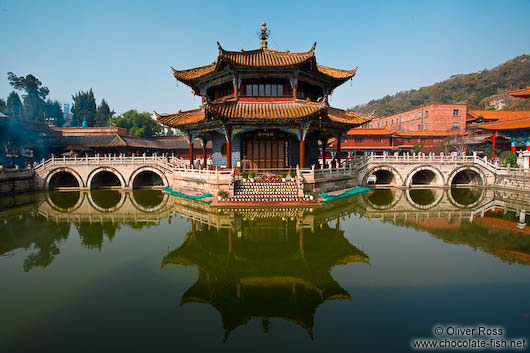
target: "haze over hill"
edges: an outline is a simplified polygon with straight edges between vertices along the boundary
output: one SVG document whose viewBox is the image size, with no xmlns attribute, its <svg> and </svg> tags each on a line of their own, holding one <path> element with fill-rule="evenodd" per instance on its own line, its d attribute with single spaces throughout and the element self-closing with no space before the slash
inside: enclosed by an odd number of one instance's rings
<svg viewBox="0 0 530 353">
<path fill-rule="evenodd" d="M 491 69 L 485 69 L 476 73 L 452 75 L 449 79 L 422 88 L 399 92 L 392 96 L 388 95 L 382 98 L 373 100 L 365 104 L 353 106 L 352 110 L 365 113 L 375 112 L 376 118 L 396 114 L 423 106 L 435 103 L 451 103 L 466 102 L 471 105 L 484 109 L 491 105 L 488 97 L 501 94 L 503 97 L 503 91 L 525 87 L 530 84 L 530 55 L 524 54 Z M 507 100 L 505 109 L 530 109 L 530 99 L 513 101 Z"/>
</svg>

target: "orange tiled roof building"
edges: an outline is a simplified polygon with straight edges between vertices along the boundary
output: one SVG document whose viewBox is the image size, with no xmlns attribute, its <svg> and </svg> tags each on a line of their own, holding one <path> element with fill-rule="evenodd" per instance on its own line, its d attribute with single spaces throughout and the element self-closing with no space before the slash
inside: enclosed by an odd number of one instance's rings
<svg viewBox="0 0 530 353">
<path fill-rule="evenodd" d="M 261 41 L 260 48 L 255 50 L 227 51 L 218 43 L 218 55 L 215 63 L 186 70 L 177 70 L 172 68 L 174 77 L 191 88 L 193 94 L 201 96 L 203 104 L 197 109 L 170 114 L 155 114 L 161 124 L 181 131 L 189 141 L 199 139 L 203 144 L 212 140 L 213 151 L 212 164 L 230 168 L 245 156 L 249 160 L 251 168 L 262 168 L 307 167 L 318 162 L 318 141 L 325 143 L 332 138 L 341 139 L 349 129 L 356 127 L 370 120 L 369 116 L 330 107 L 327 99 L 334 89 L 355 76 L 357 68 L 350 70 L 337 69 L 317 64 L 315 53 L 316 42 L 310 50 L 303 52 L 275 51 L 267 47 L 268 30 L 263 22 L 260 35 Z"/>
</svg>

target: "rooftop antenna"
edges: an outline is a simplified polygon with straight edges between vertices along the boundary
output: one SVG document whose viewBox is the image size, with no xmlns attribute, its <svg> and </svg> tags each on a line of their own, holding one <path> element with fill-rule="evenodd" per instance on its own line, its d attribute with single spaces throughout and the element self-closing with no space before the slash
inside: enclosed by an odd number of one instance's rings
<svg viewBox="0 0 530 353">
<path fill-rule="evenodd" d="M 262 31 L 258 32 L 258 36 L 260 39 L 260 49 L 267 48 L 268 42 L 267 44 L 267 40 L 270 35 L 270 30 L 268 30 L 266 26 L 266 22 L 262 22 L 261 26 L 261 30 Z"/>
</svg>

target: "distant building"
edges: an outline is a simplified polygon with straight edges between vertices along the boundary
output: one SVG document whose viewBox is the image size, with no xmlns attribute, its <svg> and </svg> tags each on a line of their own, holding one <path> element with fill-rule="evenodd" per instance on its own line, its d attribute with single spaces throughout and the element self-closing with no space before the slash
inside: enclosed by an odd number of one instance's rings
<svg viewBox="0 0 530 353">
<path fill-rule="evenodd" d="M 71 103 L 69 103 L 59 102 L 60 107 L 62 112 L 63 112 L 64 122 L 63 126 L 71 126 L 72 118 L 73 115 L 71 111 Z"/>
<path fill-rule="evenodd" d="M 149 154 L 155 153 L 162 154 L 168 153 L 185 159 L 189 159 L 189 144 L 184 137 L 166 137 L 144 138 L 133 137 L 127 129 L 114 126 L 109 127 L 55 127 L 53 129 L 61 134 L 60 145 L 60 153 L 64 152 L 68 154 L 75 153 L 82 155 L 87 154 L 122 154 L 129 155 L 133 154 L 140 155 L 144 153 Z M 198 156 L 204 152 L 207 157 L 211 156 L 211 141 L 203 147 L 198 141 L 194 141 L 193 146 L 194 153 Z"/>
<path fill-rule="evenodd" d="M 70 103 L 59 103 L 61 107 L 61 109 L 64 115 L 65 114 L 71 114 L 70 105 Z"/>
<path fill-rule="evenodd" d="M 377 118 L 371 121 L 367 127 L 372 128 L 380 128 L 390 130 L 414 132 L 415 131 L 443 131 L 463 134 L 466 130 L 466 118 L 468 108 L 466 104 L 434 104 L 382 118 Z"/>
<path fill-rule="evenodd" d="M 406 131 L 390 130 L 378 128 L 359 128 L 350 130 L 342 144 L 342 151 L 346 152 L 348 156 L 352 157 L 366 153 L 373 153 L 378 154 L 399 152 L 397 153 L 412 152 L 415 146 L 421 147 L 423 152 L 444 152 L 446 142 L 450 137 L 459 135 L 451 132 L 441 131 Z M 333 143 L 331 149 L 334 155 L 335 147 Z M 347 157 L 343 154 L 342 158 Z"/>
</svg>

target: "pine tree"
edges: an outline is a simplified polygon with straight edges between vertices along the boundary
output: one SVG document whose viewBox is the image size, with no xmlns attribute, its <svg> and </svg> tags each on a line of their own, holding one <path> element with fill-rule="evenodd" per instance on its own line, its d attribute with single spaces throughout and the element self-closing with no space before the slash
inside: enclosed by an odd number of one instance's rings
<svg viewBox="0 0 530 353">
<path fill-rule="evenodd" d="M 16 90 L 23 90 L 27 93 L 23 97 L 23 117 L 29 120 L 44 121 L 44 110 L 45 100 L 49 93 L 49 89 L 47 87 L 43 86 L 41 81 L 31 74 L 21 77 L 16 76 L 13 72 L 8 72 L 8 81 Z"/>
<path fill-rule="evenodd" d="M 91 88 L 88 92 L 79 91 L 76 95 L 72 96 L 73 100 L 73 103 L 71 111 L 73 115 L 72 120 L 72 126 L 81 126 L 84 120 L 88 126 L 94 126 L 97 111 L 95 97 L 92 89 Z"/>
<path fill-rule="evenodd" d="M 15 91 L 12 91 L 9 95 L 7 99 L 6 110 L 6 114 L 11 117 L 14 118 L 18 119 L 22 119 L 23 106 L 19 96 Z"/>
<path fill-rule="evenodd" d="M 98 106 L 94 124 L 94 126 L 107 126 L 109 122 L 112 118 L 115 113 L 115 112 L 111 110 L 105 99 L 102 99 L 101 104 Z"/>
<path fill-rule="evenodd" d="M 56 101 L 47 100 L 45 107 L 45 113 L 47 118 L 53 118 L 56 126 L 62 126 L 64 123 L 64 115 L 61 109 L 60 104 Z"/>
</svg>

